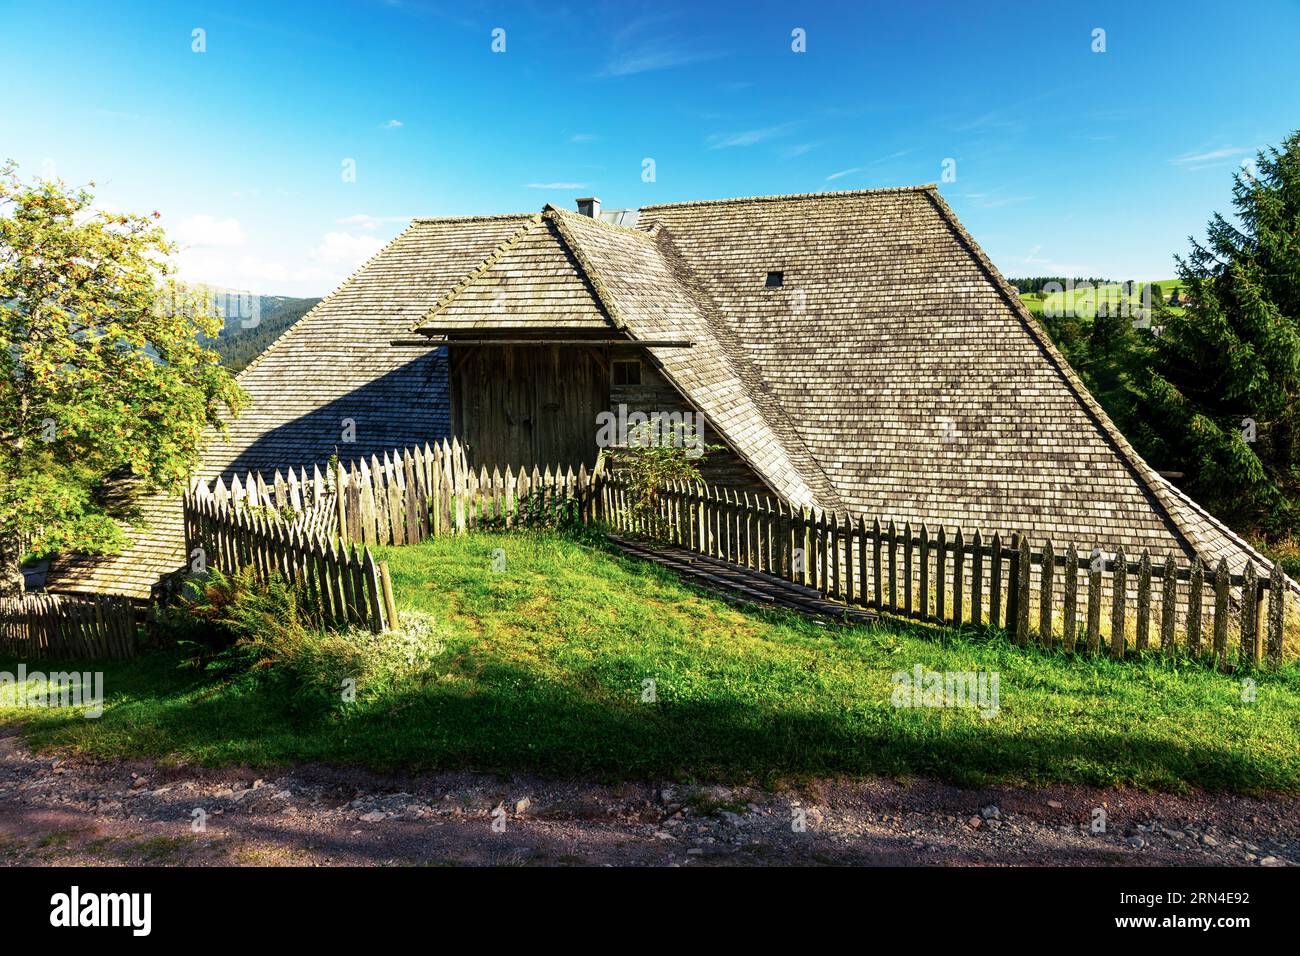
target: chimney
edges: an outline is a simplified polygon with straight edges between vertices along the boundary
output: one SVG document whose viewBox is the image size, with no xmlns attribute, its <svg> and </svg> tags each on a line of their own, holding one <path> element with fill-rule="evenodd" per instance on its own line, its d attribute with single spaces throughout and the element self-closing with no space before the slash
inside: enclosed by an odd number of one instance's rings
<svg viewBox="0 0 1300 956">
<path fill-rule="evenodd" d="M 598 220 L 600 216 L 600 199 L 596 197 L 587 197 L 576 199 L 578 213 Z"/>
</svg>

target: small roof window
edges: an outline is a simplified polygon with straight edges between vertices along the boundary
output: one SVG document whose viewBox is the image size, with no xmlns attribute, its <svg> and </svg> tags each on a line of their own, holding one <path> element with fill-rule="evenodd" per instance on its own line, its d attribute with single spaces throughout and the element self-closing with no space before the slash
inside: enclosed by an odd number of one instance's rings
<svg viewBox="0 0 1300 956">
<path fill-rule="evenodd" d="M 784 277 L 782 271 L 769 271 L 766 276 L 765 287 L 770 288 L 778 288 L 783 286 Z"/>
</svg>

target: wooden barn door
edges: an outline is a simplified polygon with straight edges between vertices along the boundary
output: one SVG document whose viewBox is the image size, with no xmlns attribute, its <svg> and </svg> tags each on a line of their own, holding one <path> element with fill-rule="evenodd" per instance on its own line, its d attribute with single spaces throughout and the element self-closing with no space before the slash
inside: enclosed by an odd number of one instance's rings
<svg viewBox="0 0 1300 956">
<path fill-rule="evenodd" d="M 594 464 L 596 453 L 597 414 L 609 408 L 609 382 L 607 369 L 591 350 L 556 346 L 483 346 L 451 350 L 452 430 L 467 444 L 471 464 L 514 468 L 550 465 Z"/>
</svg>

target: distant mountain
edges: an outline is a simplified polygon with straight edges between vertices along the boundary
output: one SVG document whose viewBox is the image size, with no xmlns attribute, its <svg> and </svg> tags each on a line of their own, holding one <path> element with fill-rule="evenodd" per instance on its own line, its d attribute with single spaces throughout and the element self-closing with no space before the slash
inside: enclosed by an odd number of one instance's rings
<svg viewBox="0 0 1300 956">
<path fill-rule="evenodd" d="M 224 326 L 218 338 L 207 342 L 221 356 L 223 365 L 236 373 L 248 365 L 291 325 L 304 315 L 319 302 L 320 298 L 296 298 L 280 296 L 262 296 L 255 299 L 247 294 L 235 294 L 232 298 L 233 307 L 227 308 Z M 256 309 L 250 307 L 250 302 L 256 301 Z"/>
</svg>

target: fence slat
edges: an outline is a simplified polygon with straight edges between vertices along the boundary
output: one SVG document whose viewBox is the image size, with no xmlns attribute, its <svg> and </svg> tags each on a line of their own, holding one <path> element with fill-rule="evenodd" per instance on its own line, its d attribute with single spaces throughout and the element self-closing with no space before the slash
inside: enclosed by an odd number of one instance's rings
<svg viewBox="0 0 1300 956">
<path fill-rule="evenodd" d="M 1199 556 L 1193 559 L 1189 583 L 1188 612 L 1186 629 L 1187 633 L 1187 650 L 1190 655 L 1198 656 L 1201 650 L 1204 571 Z"/>
<path fill-rule="evenodd" d="M 1068 545 L 1065 555 L 1064 577 L 1063 582 L 1062 645 L 1066 653 L 1073 653 L 1077 647 L 1078 637 L 1077 615 L 1078 599 L 1078 554 L 1076 545 L 1072 542 Z"/>
<path fill-rule="evenodd" d="M 1161 653 L 1165 655 L 1174 655 L 1176 648 L 1175 630 L 1176 626 L 1178 581 L 1175 562 L 1173 554 L 1167 555 L 1163 576 L 1161 600 Z"/>
<path fill-rule="evenodd" d="M 1144 548 L 1140 556 L 1138 573 L 1135 644 L 1136 651 L 1142 652 L 1148 650 L 1150 625 L 1151 595 L 1151 580 L 1152 572 L 1149 550 Z"/>
<path fill-rule="evenodd" d="M 1215 599 L 1213 630 L 1213 653 L 1220 663 L 1226 660 L 1229 618 L 1230 574 L 1226 558 L 1221 558 L 1215 573 L 1214 589 Z"/>
<path fill-rule="evenodd" d="M 1122 546 L 1116 551 L 1113 564 L 1112 584 L 1111 636 L 1110 645 L 1111 657 L 1124 658 L 1126 647 L 1127 569 L 1126 559 Z"/>
<path fill-rule="evenodd" d="M 1045 541 L 1042 551 L 1039 596 L 1040 602 L 1038 627 L 1040 644 L 1049 648 L 1054 644 L 1052 621 L 1053 602 L 1054 552 L 1050 541 Z"/>
</svg>

